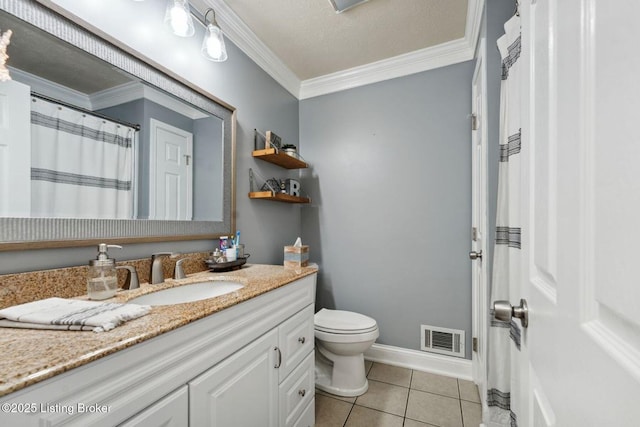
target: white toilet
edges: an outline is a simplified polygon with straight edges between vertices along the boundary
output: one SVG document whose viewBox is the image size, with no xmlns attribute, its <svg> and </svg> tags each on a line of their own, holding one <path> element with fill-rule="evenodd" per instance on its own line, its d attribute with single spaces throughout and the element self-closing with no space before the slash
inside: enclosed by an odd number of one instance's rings
<svg viewBox="0 0 640 427">
<path fill-rule="evenodd" d="M 363 353 L 369 349 L 380 334 L 375 320 L 365 315 L 347 311 L 323 309 L 314 315 L 316 346 L 315 371 L 316 388 L 338 396 L 352 397 L 364 394 L 368 388 L 368 382 L 366 378 Z"/>
</svg>

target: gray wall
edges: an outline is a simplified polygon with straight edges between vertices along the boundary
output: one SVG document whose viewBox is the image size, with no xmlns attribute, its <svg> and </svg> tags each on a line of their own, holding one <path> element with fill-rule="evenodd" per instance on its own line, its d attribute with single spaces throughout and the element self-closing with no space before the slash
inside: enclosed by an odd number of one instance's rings
<svg viewBox="0 0 640 427">
<path fill-rule="evenodd" d="M 194 220 L 222 220 L 223 214 L 222 204 L 220 202 L 223 198 L 223 166 L 221 160 L 223 156 L 223 121 L 216 117 L 208 117 L 194 121 L 194 133 L 196 137 L 193 154 L 193 186 L 193 216 Z"/>
<path fill-rule="evenodd" d="M 106 33 L 122 40 L 130 47 L 237 108 L 237 200 L 236 209 L 237 227 L 242 230 L 242 239 L 251 255 L 251 262 L 278 264 L 283 262 L 283 246 L 295 240 L 301 227 L 299 209 L 291 205 L 248 199 L 248 168 L 263 168 L 262 174 L 288 176 L 284 172 L 268 165 L 260 165 L 250 156 L 253 149 L 253 129 L 275 130 L 286 141 L 297 142 L 299 132 L 298 101 L 227 39 L 228 60 L 223 63 L 214 63 L 201 58 L 199 53 L 202 34 L 199 26 L 195 38 L 186 40 L 158 33 L 167 39 L 150 42 L 136 31 L 136 22 L 142 15 L 148 21 L 157 20 L 161 26 L 165 8 L 164 2 L 134 2 L 122 0 L 102 3 L 55 0 L 58 4 L 80 15 L 82 19 Z M 94 247 L 0 252 L 0 274 L 20 272 L 85 264 L 97 254 Z M 114 250 L 112 256 L 120 260 L 148 257 L 154 251 L 207 251 L 217 245 L 217 240 L 192 241 L 126 245 L 123 250 Z M 141 9 L 137 14 L 117 14 L 116 7 Z M 179 49 L 171 49 L 169 43 L 180 43 Z"/>
<path fill-rule="evenodd" d="M 307 100 L 300 101 L 300 129 L 302 153 L 313 164 L 313 170 L 303 173 L 302 187 L 310 192 L 314 205 L 302 208 L 303 240 L 310 245 L 311 258 L 320 264 L 317 306 L 351 310 L 368 315 L 377 320 L 380 330 L 379 343 L 412 349 L 420 349 L 420 325 L 424 324 L 465 330 L 467 334 L 466 355 L 470 359 L 471 307 L 471 273 L 468 253 L 470 245 L 471 163 L 469 116 L 471 108 L 471 81 L 474 63 L 471 61 Z"/>
</svg>

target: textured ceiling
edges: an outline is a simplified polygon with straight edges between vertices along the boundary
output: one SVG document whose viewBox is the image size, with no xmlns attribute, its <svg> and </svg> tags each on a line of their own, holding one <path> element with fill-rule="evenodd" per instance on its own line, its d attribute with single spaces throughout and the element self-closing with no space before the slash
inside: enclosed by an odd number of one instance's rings
<svg viewBox="0 0 640 427">
<path fill-rule="evenodd" d="M 467 0 L 371 0 L 339 14 L 335 12 L 328 0 L 223 0 L 233 11 L 280 60 L 285 63 L 300 80 L 304 80 L 344 70 L 433 46 L 464 37 L 467 11 Z M 191 0 L 197 8 L 206 8 L 206 0 Z"/>
<path fill-rule="evenodd" d="M 85 94 L 90 94 L 114 87 L 132 81 L 130 77 L 100 60 L 82 52 L 77 48 L 61 41 L 3 12 L 0 15 L 0 28 L 12 28 L 13 34 L 8 50 L 9 56 L 8 65 L 57 83 Z M 47 38 L 47 42 L 42 41 Z"/>
</svg>

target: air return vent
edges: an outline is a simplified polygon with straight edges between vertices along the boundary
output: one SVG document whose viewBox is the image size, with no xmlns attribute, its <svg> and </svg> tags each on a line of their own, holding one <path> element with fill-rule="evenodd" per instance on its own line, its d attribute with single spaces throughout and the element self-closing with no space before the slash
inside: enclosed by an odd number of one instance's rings
<svg viewBox="0 0 640 427">
<path fill-rule="evenodd" d="M 465 358 L 465 332 L 462 330 L 457 330 L 431 326 L 427 325 L 421 325 L 421 350 L 431 352 Z"/>
</svg>

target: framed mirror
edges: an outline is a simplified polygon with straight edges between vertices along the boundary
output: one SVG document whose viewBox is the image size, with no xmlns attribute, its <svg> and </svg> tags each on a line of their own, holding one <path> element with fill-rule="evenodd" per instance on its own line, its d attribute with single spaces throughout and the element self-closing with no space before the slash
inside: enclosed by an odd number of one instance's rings
<svg viewBox="0 0 640 427">
<path fill-rule="evenodd" d="M 0 31 L 12 30 L 8 64 L 12 80 L 0 83 L 0 161 L 4 166 L 0 172 L 0 250 L 28 249 L 90 245 L 100 241 L 125 243 L 179 240 L 210 239 L 235 231 L 235 141 L 236 113 L 234 108 L 186 81 L 182 81 L 130 54 L 33 0 L 0 1 Z"/>
</svg>

